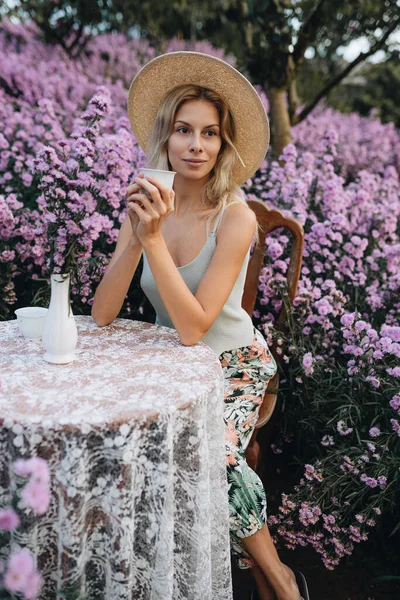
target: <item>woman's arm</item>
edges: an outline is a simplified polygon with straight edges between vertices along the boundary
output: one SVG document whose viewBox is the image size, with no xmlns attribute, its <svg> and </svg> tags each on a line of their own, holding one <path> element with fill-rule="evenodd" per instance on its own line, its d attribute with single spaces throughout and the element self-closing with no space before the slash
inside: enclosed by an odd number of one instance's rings
<svg viewBox="0 0 400 600">
<path fill-rule="evenodd" d="M 94 320 L 99 327 L 107 325 L 115 319 L 121 308 L 142 254 L 142 246 L 139 239 L 133 235 L 133 231 L 130 217 L 128 215 L 122 224 L 114 254 L 96 291 L 91 313 Z"/>
<path fill-rule="evenodd" d="M 151 195 L 151 200 L 141 194 L 131 196 L 136 202 L 132 208 L 138 216 L 137 234 L 141 242 L 163 303 L 184 345 L 193 345 L 203 338 L 221 311 L 231 292 L 241 269 L 255 232 L 256 218 L 252 210 L 243 204 L 236 204 L 226 209 L 219 227 L 217 245 L 214 255 L 195 295 L 191 293 L 175 265 L 165 243 L 161 230 L 161 225 L 166 215 L 173 211 L 173 194 L 156 180 L 149 178 L 141 184 Z"/>
</svg>

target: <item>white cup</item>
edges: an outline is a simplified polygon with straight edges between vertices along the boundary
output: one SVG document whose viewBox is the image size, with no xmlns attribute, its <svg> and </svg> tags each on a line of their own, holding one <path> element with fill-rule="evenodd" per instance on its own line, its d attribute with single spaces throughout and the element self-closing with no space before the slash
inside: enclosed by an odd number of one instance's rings
<svg viewBox="0 0 400 600">
<path fill-rule="evenodd" d="M 164 170 L 156 169 L 143 168 L 139 171 L 144 174 L 145 178 L 149 177 L 153 177 L 165 184 L 168 188 L 172 190 L 173 183 L 176 172 Z"/>
<path fill-rule="evenodd" d="M 23 307 L 14 311 L 16 315 L 20 332 L 27 339 L 39 339 L 42 337 L 42 333 L 48 309 L 41 307 Z"/>
</svg>

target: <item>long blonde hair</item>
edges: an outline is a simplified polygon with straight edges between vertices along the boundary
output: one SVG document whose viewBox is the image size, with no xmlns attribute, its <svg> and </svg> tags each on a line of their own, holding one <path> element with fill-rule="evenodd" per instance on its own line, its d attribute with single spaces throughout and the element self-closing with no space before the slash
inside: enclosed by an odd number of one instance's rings
<svg viewBox="0 0 400 600">
<path fill-rule="evenodd" d="M 204 100 L 212 103 L 217 109 L 219 114 L 222 143 L 216 163 L 207 182 L 202 191 L 202 199 L 205 209 L 213 208 L 207 219 L 207 229 L 214 218 L 230 203 L 239 201 L 246 204 L 243 192 L 233 180 L 232 174 L 234 165 L 237 159 L 241 159 L 235 147 L 235 123 L 229 107 L 224 99 L 217 93 L 207 88 L 190 84 L 177 87 L 168 93 L 160 106 L 149 139 L 147 153 L 149 167 L 158 169 L 173 170 L 168 160 L 167 143 L 173 129 L 176 114 L 184 103 L 191 100 Z"/>
</svg>

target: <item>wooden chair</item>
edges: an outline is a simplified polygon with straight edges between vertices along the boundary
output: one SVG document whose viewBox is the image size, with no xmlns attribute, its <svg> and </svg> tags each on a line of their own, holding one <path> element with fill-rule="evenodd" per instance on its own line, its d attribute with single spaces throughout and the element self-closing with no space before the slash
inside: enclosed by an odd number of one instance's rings
<svg viewBox="0 0 400 600">
<path fill-rule="evenodd" d="M 281 211 L 274 209 L 269 209 L 265 203 L 258 200 L 249 200 L 248 205 L 256 215 L 259 226 L 259 240 L 254 249 L 249 262 L 242 301 L 242 306 L 252 318 L 257 294 L 259 277 L 264 263 L 264 259 L 266 236 L 271 232 L 279 228 L 284 228 L 290 231 L 293 237 L 293 241 L 287 275 L 288 295 L 291 303 L 295 297 L 300 275 L 304 242 L 304 231 L 299 222 L 292 218 L 284 215 Z M 261 406 L 258 421 L 246 452 L 246 459 L 251 468 L 257 470 L 260 453 L 260 447 L 257 441 L 257 433 L 270 419 L 276 406 L 279 381 L 279 370 L 274 378 L 270 381 Z M 275 327 L 284 333 L 286 328 L 286 310 L 283 304 Z M 276 353 L 276 347 L 272 346 L 271 351 L 279 367 L 282 361 L 282 354 Z"/>
</svg>

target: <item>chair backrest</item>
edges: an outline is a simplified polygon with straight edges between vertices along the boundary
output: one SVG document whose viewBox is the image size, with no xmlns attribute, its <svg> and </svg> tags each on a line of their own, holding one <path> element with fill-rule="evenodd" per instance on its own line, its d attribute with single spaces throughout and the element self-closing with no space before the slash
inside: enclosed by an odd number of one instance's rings
<svg viewBox="0 0 400 600">
<path fill-rule="evenodd" d="M 300 223 L 293 218 L 285 216 L 281 211 L 274 209 L 270 209 L 264 202 L 257 200 L 249 200 L 248 205 L 255 213 L 259 227 L 259 239 L 254 249 L 248 265 L 242 301 L 242 306 L 252 318 L 257 294 L 259 278 L 264 262 L 266 236 L 271 232 L 279 228 L 284 228 L 289 230 L 293 236 L 293 241 L 287 275 L 288 295 L 291 302 L 295 299 L 300 274 L 304 243 L 304 230 Z M 283 303 L 282 308 L 279 315 L 277 323 L 277 328 L 284 332 L 285 328 L 286 310 Z M 281 363 L 281 356 L 276 354 L 275 358 Z"/>
</svg>

